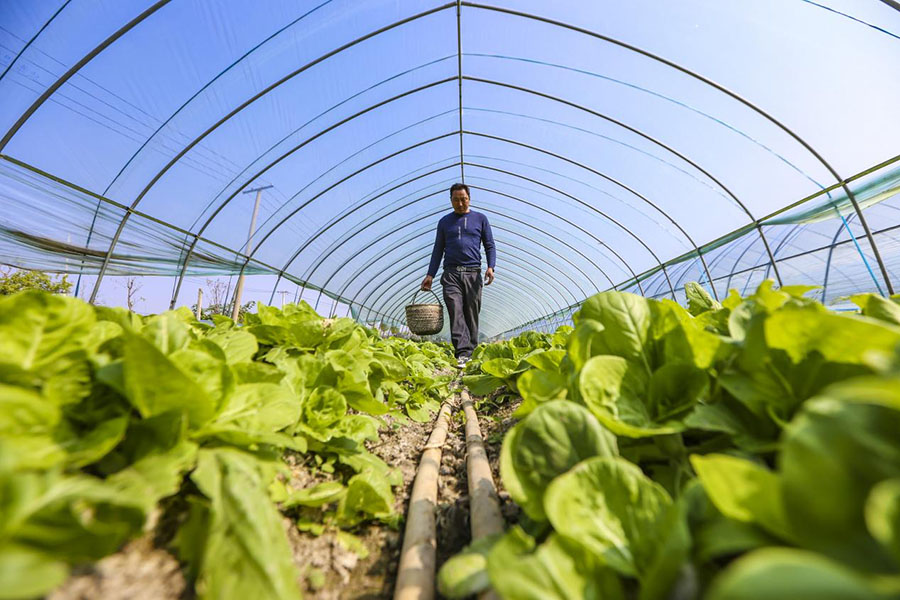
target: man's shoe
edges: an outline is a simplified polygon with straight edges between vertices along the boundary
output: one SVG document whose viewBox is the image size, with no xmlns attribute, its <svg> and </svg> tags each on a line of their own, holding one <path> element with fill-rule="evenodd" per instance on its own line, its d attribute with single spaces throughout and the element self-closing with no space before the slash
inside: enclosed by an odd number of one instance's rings
<svg viewBox="0 0 900 600">
<path fill-rule="evenodd" d="M 464 368 L 469 359 L 469 357 L 465 356 L 462 356 L 458 357 L 457 367 L 461 369 Z"/>
</svg>

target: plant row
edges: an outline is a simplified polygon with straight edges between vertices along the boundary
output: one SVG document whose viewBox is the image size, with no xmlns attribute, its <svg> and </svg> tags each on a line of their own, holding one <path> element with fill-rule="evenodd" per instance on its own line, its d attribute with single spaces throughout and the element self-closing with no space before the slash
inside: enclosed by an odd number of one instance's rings
<svg viewBox="0 0 900 600">
<path fill-rule="evenodd" d="M 504 437 L 500 462 L 502 484 L 522 510 L 521 520 L 500 537 L 482 540 L 447 562 L 438 576 L 443 594 L 457 598 L 491 587 L 504 598 L 710 598 L 714 600 L 753 598 L 900 598 L 900 301 L 867 294 L 852 297 L 860 314 L 837 313 L 803 296 L 809 287 L 774 287 L 766 281 L 748 298 L 733 292 L 720 305 L 695 284 L 687 285 L 688 307 L 612 291 L 589 298 L 574 316 L 574 327 L 563 327 L 551 335 L 529 332 L 513 340 L 478 348 L 464 380 L 476 395 L 504 386 L 523 397 L 515 416 L 522 418 Z"/>
<path fill-rule="evenodd" d="M 0 582 L 0 599 L 42 596 L 65 580 L 72 566 L 97 561 L 177 511 L 171 542 L 200 598 L 300 598 L 299 577 L 282 523 L 284 511 L 303 529 L 318 533 L 327 527 L 349 528 L 369 519 L 395 523 L 393 487 L 402 483 L 400 474 L 366 449 L 366 441 L 377 441 L 386 414 L 394 424 L 409 419 L 426 422 L 447 390 L 448 378 L 434 376 L 452 357 L 445 347 L 382 337 L 349 319 L 323 319 L 304 303 L 279 310 L 262 305 L 239 327 L 226 317 L 216 316 L 212 324 L 198 322 L 186 308 L 144 318 L 122 309 L 94 307 L 75 299 L 38 292 L 26 292 L 0 299 Z M 317 485 L 293 490 L 287 456 L 314 474 Z"/>
</svg>

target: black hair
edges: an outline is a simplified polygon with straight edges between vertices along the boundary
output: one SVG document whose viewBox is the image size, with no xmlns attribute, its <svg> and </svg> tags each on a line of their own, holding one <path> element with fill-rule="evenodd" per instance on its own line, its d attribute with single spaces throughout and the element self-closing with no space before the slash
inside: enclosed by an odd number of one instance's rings
<svg viewBox="0 0 900 600">
<path fill-rule="evenodd" d="M 467 196 L 471 197 L 469 188 L 466 184 L 462 183 L 454 183 L 450 188 L 450 196 L 452 197 L 454 191 L 460 190 L 464 190 L 466 192 Z"/>
</svg>

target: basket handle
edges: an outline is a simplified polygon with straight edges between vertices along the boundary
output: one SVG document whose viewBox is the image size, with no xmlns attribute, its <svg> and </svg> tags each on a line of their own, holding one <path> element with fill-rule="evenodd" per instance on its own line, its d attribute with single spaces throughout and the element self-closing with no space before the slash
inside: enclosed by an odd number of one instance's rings
<svg viewBox="0 0 900 600">
<path fill-rule="evenodd" d="M 421 290 L 421 288 L 417 288 L 414 292 L 411 301 L 412 299 L 411 304 L 415 304 L 417 302 L 415 302 L 417 295 L 420 291 L 425 291 L 425 290 Z M 440 299 L 433 290 L 427 290 L 429 292 L 434 296 L 440 306 L 443 306 L 442 301 L 441 303 Z"/>
</svg>

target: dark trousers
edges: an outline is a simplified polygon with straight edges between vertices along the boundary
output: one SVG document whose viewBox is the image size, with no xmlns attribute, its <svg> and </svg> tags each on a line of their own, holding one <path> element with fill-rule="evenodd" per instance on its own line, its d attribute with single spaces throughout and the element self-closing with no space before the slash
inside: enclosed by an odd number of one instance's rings
<svg viewBox="0 0 900 600">
<path fill-rule="evenodd" d="M 444 269 L 441 279 L 444 301 L 449 313 L 451 340 L 454 347 L 456 357 L 465 356 L 470 356 L 478 343 L 478 324 L 483 283 L 480 271 L 457 272 L 454 268 Z"/>
</svg>

